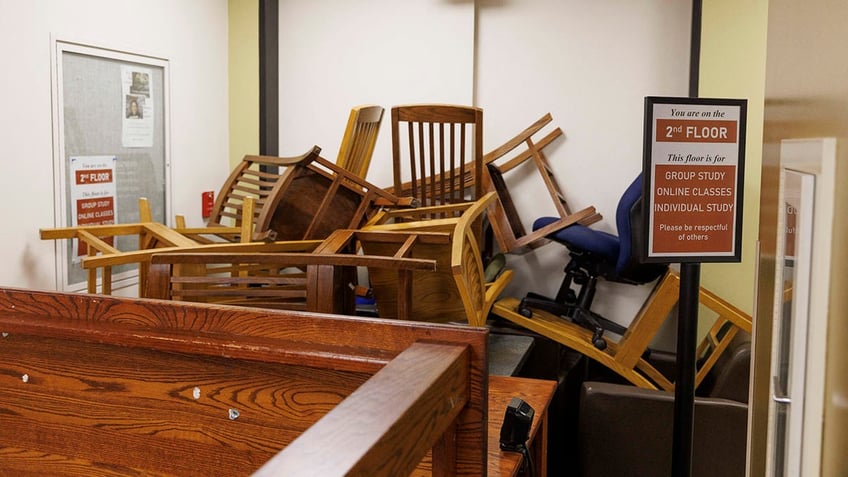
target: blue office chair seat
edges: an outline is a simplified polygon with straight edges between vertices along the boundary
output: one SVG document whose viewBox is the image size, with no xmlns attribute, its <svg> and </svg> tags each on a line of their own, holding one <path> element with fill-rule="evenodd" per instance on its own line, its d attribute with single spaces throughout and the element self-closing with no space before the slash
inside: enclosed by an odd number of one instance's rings
<svg viewBox="0 0 848 477">
<path fill-rule="evenodd" d="M 619 255 L 619 237 L 602 231 L 595 230 L 580 224 L 573 224 L 546 237 L 564 245 L 570 249 L 575 248 L 594 254 L 606 260 L 611 263 L 615 263 Z M 534 231 L 544 227 L 551 223 L 561 220 L 559 217 L 542 217 L 533 222 L 532 227 Z"/>
<path fill-rule="evenodd" d="M 528 318 L 532 318 L 532 309 L 540 309 L 569 319 L 593 331 L 592 343 L 601 350 L 608 346 L 602 335 L 606 329 L 623 336 L 627 329 L 590 310 L 596 289 L 597 279 L 602 278 L 608 281 L 635 284 L 647 283 L 660 277 L 667 269 L 667 264 L 644 264 L 638 259 L 644 242 L 641 204 L 642 178 L 640 174 L 626 190 L 619 201 L 616 212 L 616 223 L 618 236 L 577 224 L 572 224 L 546 237 L 567 247 L 571 258 L 565 268 L 565 276 L 556 297 L 552 299 L 530 292 L 520 303 L 518 312 Z M 534 231 L 558 219 L 544 216 L 533 223 Z M 577 292 L 572 288 L 572 284 L 580 286 Z"/>
</svg>

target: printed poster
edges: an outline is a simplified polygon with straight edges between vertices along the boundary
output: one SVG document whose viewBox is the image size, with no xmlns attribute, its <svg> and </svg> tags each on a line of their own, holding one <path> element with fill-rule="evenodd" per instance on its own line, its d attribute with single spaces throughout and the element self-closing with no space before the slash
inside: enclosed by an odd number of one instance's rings
<svg viewBox="0 0 848 477">
<path fill-rule="evenodd" d="M 114 224 L 117 216 L 116 205 L 116 188 L 115 175 L 117 156 L 71 156 L 70 161 L 72 226 L 99 225 Z M 78 263 L 81 257 L 87 254 L 86 244 L 74 240 L 73 261 Z M 105 240 L 112 245 L 112 238 Z"/>
</svg>

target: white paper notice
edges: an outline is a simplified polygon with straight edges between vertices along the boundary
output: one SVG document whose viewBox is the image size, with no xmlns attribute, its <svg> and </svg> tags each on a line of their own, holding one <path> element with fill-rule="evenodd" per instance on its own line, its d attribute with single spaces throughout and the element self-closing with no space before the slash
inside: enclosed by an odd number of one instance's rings
<svg viewBox="0 0 848 477">
<path fill-rule="evenodd" d="M 121 99 L 123 112 L 122 119 L 122 145 L 129 148 L 140 147 L 152 147 L 154 122 L 153 92 L 151 84 L 151 70 L 132 66 L 121 66 L 122 95 Z"/>
</svg>

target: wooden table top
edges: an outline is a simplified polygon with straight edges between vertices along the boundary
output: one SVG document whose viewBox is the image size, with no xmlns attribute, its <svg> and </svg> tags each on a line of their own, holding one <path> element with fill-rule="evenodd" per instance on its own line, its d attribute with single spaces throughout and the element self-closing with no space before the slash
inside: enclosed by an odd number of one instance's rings
<svg viewBox="0 0 848 477">
<path fill-rule="evenodd" d="M 516 476 L 519 470 L 522 457 L 520 453 L 501 451 L 499 446 L 500 430 L 506 409 L 510 401 L 514 397 L 520 398 L 529 404 L 535 412 L 530 431 L 530 442 L 534 439 L 540 427 L 542 419 L 547 419 L 547 410 L 556 389 L 556 382 L 547 380 L 491 375 L 489 379 L 488 406 L 489 419 L 488 428 L 488 473 L 489 477 L 508 476 Z"/>
</svg>

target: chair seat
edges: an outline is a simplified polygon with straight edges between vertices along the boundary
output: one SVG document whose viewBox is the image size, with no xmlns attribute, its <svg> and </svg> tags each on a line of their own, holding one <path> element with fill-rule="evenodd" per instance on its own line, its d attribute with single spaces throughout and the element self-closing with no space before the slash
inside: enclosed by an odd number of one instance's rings
<svg viewBox="0 0 848 477">
<path fill-rule="evenodd" d="M 617 260 L 619 255 L 619 247 L 620 241 L 617 236 L 601 231 L 596 230 L 580 224 L 573 224 L 547 236 L 550 239 L 566 245 L 570 250 L 583 251 L 588 252 L 601 257 L 605 260 L 614 264 Z M 542 217 L 533 222 L 533 230 L 537 230 L 560 219 L 557 217 Z"/>
</svg>

